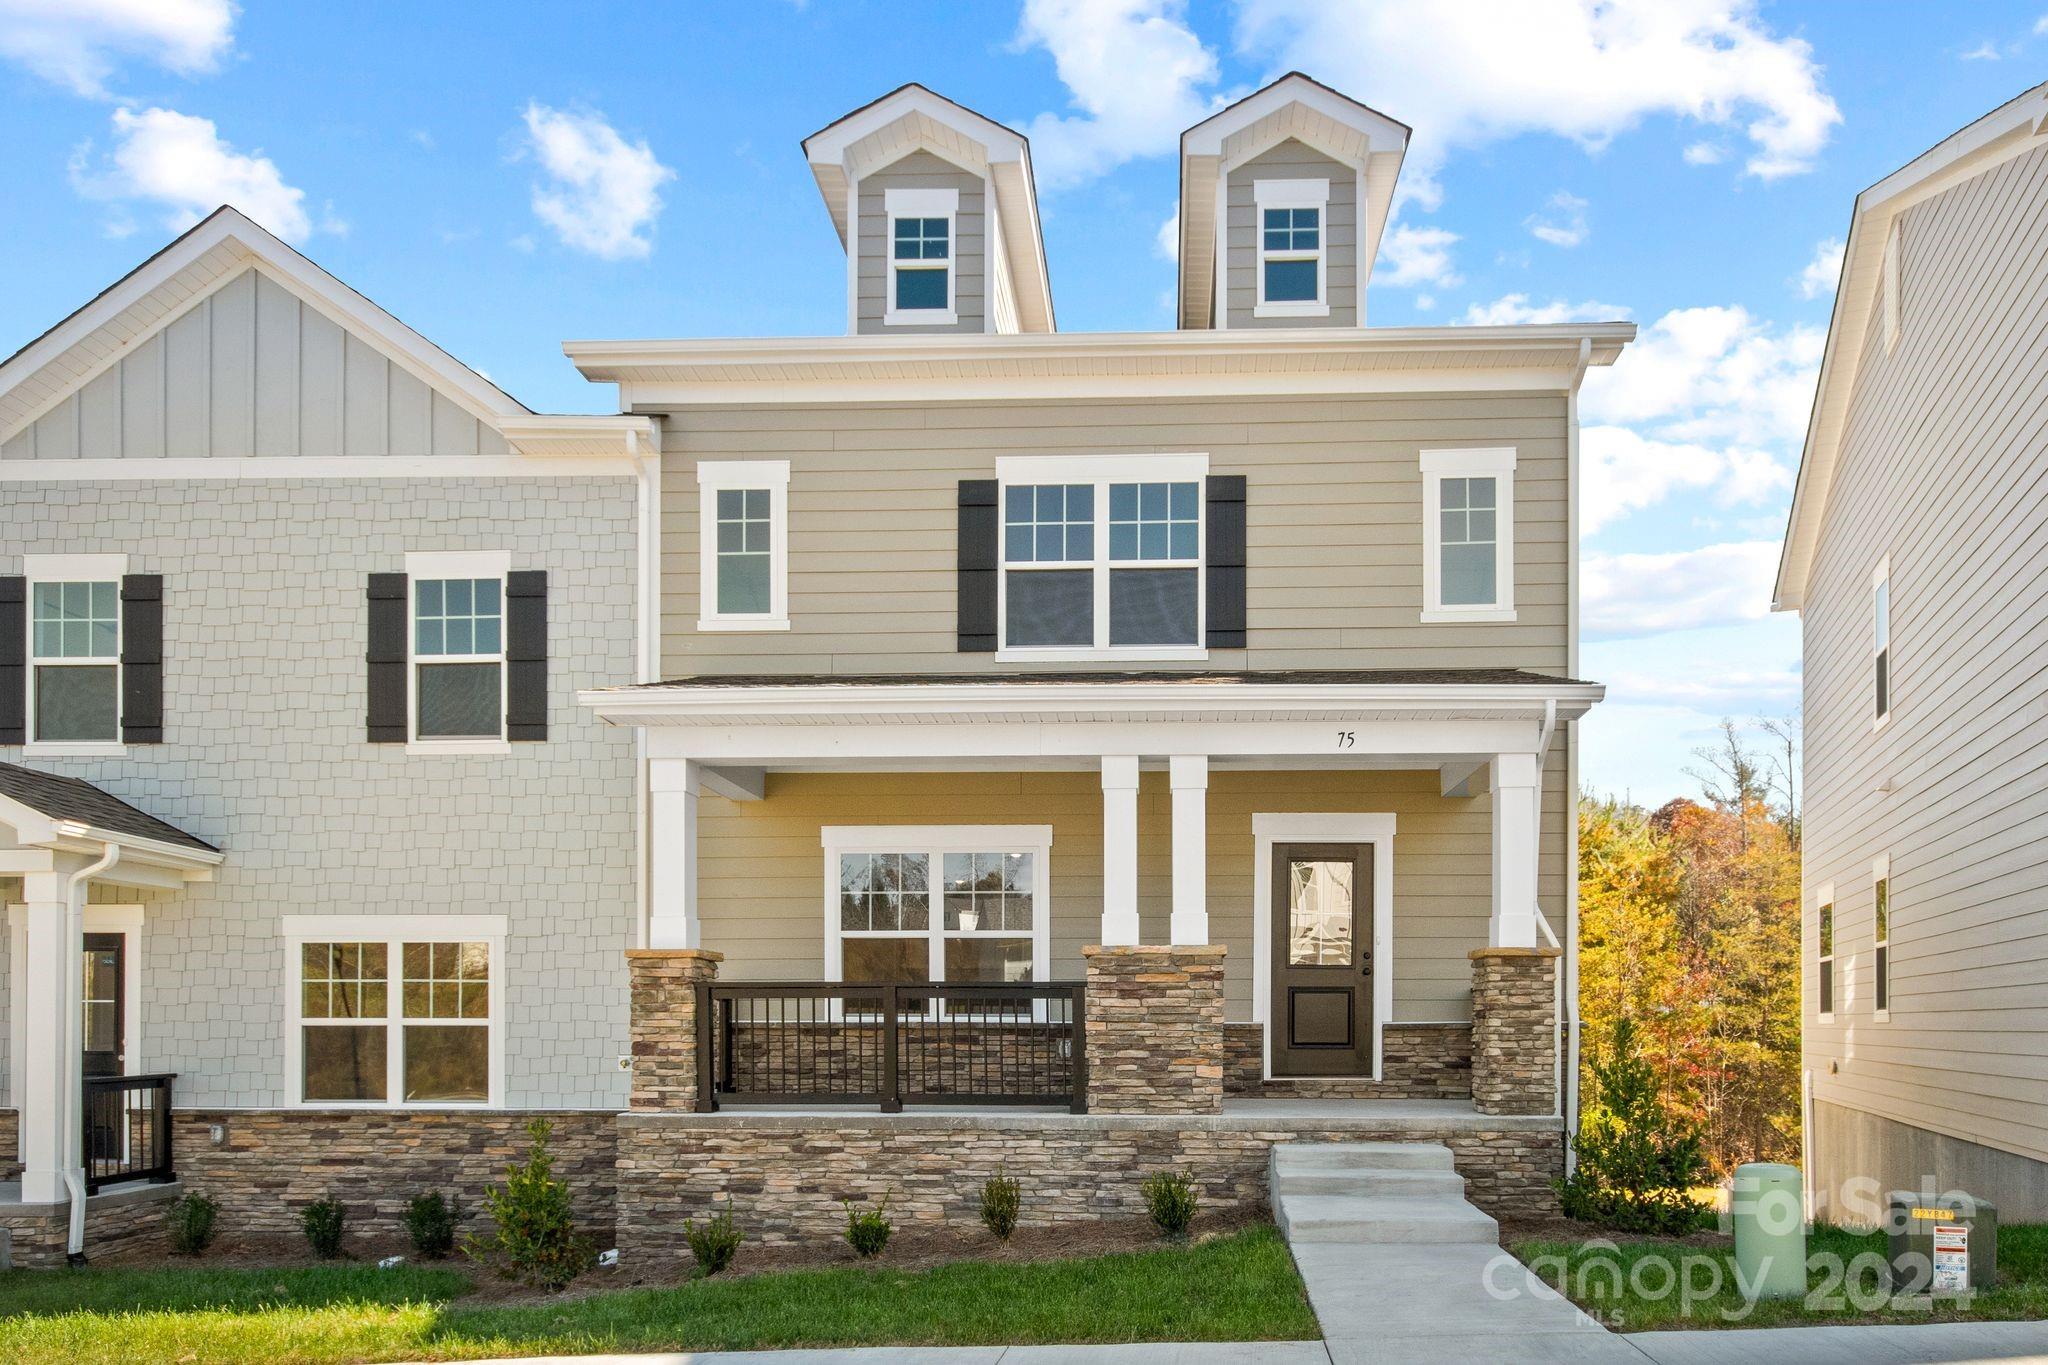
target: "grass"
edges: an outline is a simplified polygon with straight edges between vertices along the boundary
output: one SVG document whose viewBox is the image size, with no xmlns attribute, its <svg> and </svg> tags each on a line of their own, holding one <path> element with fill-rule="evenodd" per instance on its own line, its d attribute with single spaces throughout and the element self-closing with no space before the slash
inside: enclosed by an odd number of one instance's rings
<svg viewBox="0 0 2048 1365">
<path fill-rule="evenodd" d="M 1532 1239 L 1510 1248 L 1547 1283 L 1566 1292 L 1584 1311 L 1623 1331 L 1687 1328 L 1791 1326 L 1820 1323 L 2024 1320 L 2048 1318 L 2048 1225 L 2002 1226 L 1998 1237 L 1999 1287 L 1975 1296 L 1966 1310 L 1951 1302 L 1934 1308 L 1892 1305 L 1882 1289 L 1886 1242 L 1882 1233 L 1863 1233 L 1817 1226 L 1808 1240 L 1808 1294 L 1804 1299 L 1747 1301 L 1736 1284 L 1731 1248 L 1657 1240 L 1613 1244 Z"/>
<path fill-rule="evenodd" d="M 457 1271 L 405 1266 L 386 1272 L 354 1266 L 278 1270 L 161 1269 L 12 1272 L 0 1280 L 0 1358 L 22 1361 L 122 1361 L 142 1359 L 286 1363 L 465 1359 L 542 1354 L 828 1346 L 1316 1339 L 1320 1334 L 1290 1255 L 1276 1231 L 1261 1227 L 1194 1245 L 1084 1259 L 1030 1263 L 963 1262 L 914 1273 L 867 1267 L 799 1271 L 610 1293 L 530 1305 L 463 1304 L 471 1282 Z"/>
</svg>

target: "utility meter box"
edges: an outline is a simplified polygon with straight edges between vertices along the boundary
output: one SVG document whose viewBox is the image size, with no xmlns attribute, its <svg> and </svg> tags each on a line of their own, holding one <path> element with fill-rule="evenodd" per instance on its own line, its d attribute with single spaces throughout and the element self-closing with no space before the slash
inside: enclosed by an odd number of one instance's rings
<svg viewBox="0 0 2048 1365">
<path fill-rule="evenodd" d="M 1729 1206 L 1736 1264 L 1743 1283 L 1752 1287 L 1759 1298 L 1798 1298 L 1807 1292 L 1807 1255 L 1800 1169 L 1779 1163 L 1748 1163 L 1735 1168 L 1731 1185 Z"/>
<path fill-rule="evenodd" d="M 1936 1197 L 1896 1191 L 1889 1196 L 1887 1227 L 1893 1293 L 1940 1298 L 1965 1296 L 1993 1288 L 1997 1278 L 1997 1214 L 1994 1204 L 1959 1193 Z"/>
</svg>

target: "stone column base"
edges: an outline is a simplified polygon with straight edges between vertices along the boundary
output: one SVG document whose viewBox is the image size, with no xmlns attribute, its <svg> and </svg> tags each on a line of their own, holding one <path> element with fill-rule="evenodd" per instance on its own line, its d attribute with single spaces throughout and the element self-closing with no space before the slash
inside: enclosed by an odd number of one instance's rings
<svg viewBox="0 0 2048 1365">
<path fill-rule="evenodd" d="M 1556 985 L 1560 949 L 1544 947 L 1491 947 L 1471 951 L 1473 1028 L 1472 1097 L 1478 1113 L 1501 1115 L 1546 1115 L 1557 1113 L 1558 1031 Z"/>
<path fill-rule="evenodd" d="M 626 951 L 630 981 L 631 1057 L 632 1070 L 629 1107 L 634 1110 L 693 1110 L 697 1106 L 699 1083 L 697 1037 L 698 984 L 715 981 L 721 953 L 699 949 L 635 949 Z"/>
<path fill-rule="evenodd" d="M 1088 1106 L 1091 1112 L 1122 1113 L 1214 1114 L 1220 1111 L 1224 1070 L 1223 946 L 1088 946 L 1082 948 L 1086 969 L 1085 1034 Z"/>
</svg>

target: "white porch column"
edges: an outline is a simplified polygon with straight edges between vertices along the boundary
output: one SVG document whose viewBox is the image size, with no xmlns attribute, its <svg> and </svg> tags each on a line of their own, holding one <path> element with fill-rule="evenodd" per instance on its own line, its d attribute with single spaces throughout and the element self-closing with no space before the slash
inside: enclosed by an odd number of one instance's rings
<svg viewBox="0 0 2048 1365">
<path fill-rule="evenodd" d="M 1204 755 L 1177 755 L 1170 758 L 1172 837 L 1172 885 L 1170 941 L 1173 946 L 1206 945 L 1209 941 L 1206 883 L 1206 791 L 1208 779 L 1208 758 Z"/>
<path fill-rule="evenodd" d="M 650 758 L 649 763 L 650 874 L 648 948 L 701 948 L 701 929 L 697 907 L 697 862 L 698 764 L 690 759 Z"/>
<path fill-rule="evenodd" d="M 1497 753 L 1492 759 L 1492 891 L 1490 947 L 1534 947 L 1539 945 L 1537 922 L 1537 843 L 1538 775 L 1535 755 L 1526 753 Z"/>
<path fill-rule="evenodd" d="M 1137 896 L 1138 838 L 1137 805 L 1140 763 L 1136 756 L 1104 756 L 1101 760 L 1101 781 L 1103 797 L 1103 896 L 1101 943 L 1106 946 L 1134 946 L 1140 942 Z"/>
<path fill-rule="evenodd" d="M 81 1052 L 66 1028 L 67 982 L 81 974 L 82 941 L 72 940 L 66 898 L 67 858 L 54 859 L 60 870 L 30 873 L 23 876 L 26 920 L 25 991 L 15 1017 L 24 1034 L 24 1067 L 18 1082 L 18 1110 L 23 1164 L 22 1195 L 25 1202 L 55 1203 L 65 1199 L 64 1171 L 80 1164 L 71 1143 L 68 1105 L 69 1069 L 81 1069 Z"/>
</svg>

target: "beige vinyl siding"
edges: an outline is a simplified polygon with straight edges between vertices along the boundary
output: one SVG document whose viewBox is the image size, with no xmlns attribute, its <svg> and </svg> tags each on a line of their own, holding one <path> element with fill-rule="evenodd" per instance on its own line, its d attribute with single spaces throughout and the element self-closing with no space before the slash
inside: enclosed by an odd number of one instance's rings
<svg viewBox="0 0 2048 1365">
<path fill-rule="evenodd" d="M 1357 327 L 1357 177 L 1352 167 L 1330 158 L 1299 141 L 1290 139 L 1230 171 L 1227 192 L 1226 284 L 1229 328 L 1328 326 Z M 1256 180 L 1328 179 L 1331 195 L 1324 215 L 1325 297 L 1330 309 L 1329 317 L 1256 317 L 1259 214 L 1254 192 Z"/>
<path fill-rule="evenodd" d="M 985 283 L 985 199 L 983 179 L 929 152 L 918 151 L 864 177 L 859 183 L 857 310 L 858 333 L 916 334 L 984 331 Z M 884 316 L 890 270 L 888 264 L 892 232 L 885 208 L 886 192 L 890 188 L 957 189 L 960 203 L 954 222 L 953 261 L 956 323 L 949 325 L 885 325 Z"/>
<path fill-rule="evenodd" d="M 1902 225 L 1902 339 L 1889 356 L 1883 342 L 1885 299 L 1874 308 L 1814 562 L 1804 619 L 1806 710 L 1806 1048 L 1818 1099 L 2038 1159 L 2048 1155 L 2048 745 L 2048 374 L 2048 150 L 2004 163 L 1907 211 Z M 1892 715 L 1873 730 L 1871 571 L 1890 555 Z M 1831 881 L 1836 889 L 1837 1007 L 1832 1025 L 1816 1019 L 1814 889 Z M 1891 879 L 1891 1019 L 1873 1021 L 1873 859 L 1887 853 Z"/>
<path fill-rule="evenodd" d="M 1065 453 L 1206 452 L 1213 472 L 1248 478 L 1248 649 L 1210 653 L 1212 667 L 1521 667 L 1562 674 L 1567 663 L 1568 490 L 1565 401 L 1561 392 L 1034 402 L 694 408 L 664 414 L 663 664 L 666 675 L 743 672 L 1000 671 L 1018 668 L 1015 659 L 957 652 L 956 585 L 957 486 L 960 480 L 993 478 L 997 456 Z M 1423 624 L 1422 449 L 1511 445 L 1516 451 L 1515 622 Z M 698 632 L 698 460 L 789 459 L 789 630 L 771 633 Z"/>
<path fill-rule="evenodd" d="M 1099 776 L 1096 772 L 770 773 L 764 801 L 737 802 L 706 796 L 700 805 L 698 902 L 706 947 L 725 953 L 724 979 L 816 979 L 822 974 L 826 882 L 820 830 L 827 825 L 924 824 L 1051 824 L 1051 975 L 1059 981 L 1082 978 L 1081 946 L 1100 941 L 1102 822 Z M 1470 950 L 1487 944 L 1491 878 L 1490 797 L 1443 798 L 1436 771 L 1345 772 L 1325 771 L 1256 772 L 1213 769 L 1208 800 L 1210 941 L 1226 945 L 1226 1007 L 1232 1021 L 1251 1018 L 1255 856 L 1252 817 L 1257 812 L 1394 812 L 1396 819 L 1394 854 L 1393 1019 L 1415 1022 L 1469 1019 Z M 1166 943 L 1171 896 L 1171 800 L 1164 772 L 1147 771 L 1141 777 L 1139 875 L 1141 940 Z M 1545 781 L 1541 896 L 1554 922 L 1559 922 L 1564 873 L 1562 738 Z"/>
<path fill-rule="evenodd" d="M 259 270 L 245 268 L 1 446 L 0 458 L 20 459 L 504 454 L 508 449 L 496 432 Z"/>
</svg>

